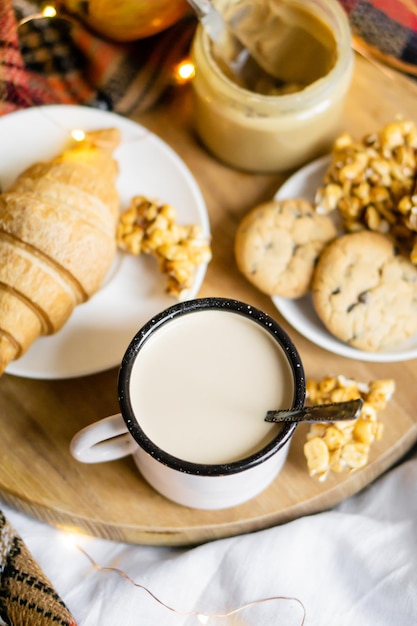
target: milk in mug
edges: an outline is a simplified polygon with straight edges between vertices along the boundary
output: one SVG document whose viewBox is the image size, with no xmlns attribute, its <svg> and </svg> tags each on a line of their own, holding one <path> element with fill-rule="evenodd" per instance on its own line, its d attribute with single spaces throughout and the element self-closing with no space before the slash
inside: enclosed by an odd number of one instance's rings
<svg viewBox="0 0 417 626">
<path fill-rule="evenodd" d="M 202 464 L 225 464 L 247 457 L 263 448 L 280 430 L 282 426 L 264 422 L 266 410 L 292 407 L 294 395 L 294 373 L 283 349 L 270 333 L 254 320 L 237 313 L 219 310 L 202 310 L 177 317 L 165 323 L 149 337 L 138 352 L 132 368 L 129 387 L 132 410 L 141 428 L 151 441 L 166 452 L 182 460 Z"/>
</svg>

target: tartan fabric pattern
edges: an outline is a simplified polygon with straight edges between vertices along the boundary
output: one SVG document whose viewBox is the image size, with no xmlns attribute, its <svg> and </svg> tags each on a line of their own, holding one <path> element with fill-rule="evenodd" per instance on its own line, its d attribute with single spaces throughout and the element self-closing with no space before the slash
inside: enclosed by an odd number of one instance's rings
<svg viewBox="0 0 417 626">
<path fill-rule="evenodd" d="M 348 15 L 353 34 L 361 40 L 371 49 L 376 52 L 381 59 L 403 71 L 412 75 L 417 75 L 417 0 L 340 0 Z"/>
<path fill-rule="evenodd" d="M 191 15 L 162 33 L 149 38 L 126 44 L 113 43 L 98 37 L 73 18 L 63 15 L 52 18 L 42 17 L 35 2 L 28 0 L 0 0 L 0 115 L 22 108 L 42 104 L 81 104 L 114 111 L 124 115 L 143 112 L 155 105 L 172 83 L 172 69 L 188 52 L 196 24 L 195 18 Z"/>
<path fill-rule="evenodd" d="M 62 601 L 31 555 L 20 537 L 14 530 L 0 511 L 0 620 L 11 626 L 76 626 L 75 621 Z"/>
<path fill-rule="evenodd" d="M 38 81 L 36 76 L 27 73 L 24 65 L 19 46 L 16 22 L 10 0 L 1 0 L 0 5 L 0 113 L 7 113 L 19 108 L 34 104 L 49 103 L 54 101 L 47 90 L 43 88 L 43 81 Z"/>
</svg>

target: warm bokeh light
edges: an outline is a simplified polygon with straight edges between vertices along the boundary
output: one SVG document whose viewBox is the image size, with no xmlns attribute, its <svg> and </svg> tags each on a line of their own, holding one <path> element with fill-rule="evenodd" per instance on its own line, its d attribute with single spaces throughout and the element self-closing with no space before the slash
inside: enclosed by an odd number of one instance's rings
<svg viewBox="0 0 417 626">
<path fill-rule="evenodd" d="M 67 547 L 71 549 L 77 548 L 81 538 L 87 537 L 82 533 L 73 528 L 60 527 L 61 532 L 60 537 L 63 544 Z"/>
<path fill-rule="evenodd" d="M 54 17 L 56 16 L 57 12 L 54 6 L 52 5 L 46 5 L 42 10 L 42 15 L 49 18 Z"/>
<path fill-rule="evenodd" d="M 85 133 L 83 130 L 79 129 L 73 129 L 71 132 L 71 134 L 72 138 L 76 141 L 83 141 L 85 138 Z"/>
<path fill-rule="evenodd" d="M 174 77 L 177 84 L 184 84 L 190 81 L 194 77 L 195 73 L 195 68 L 193 63 L 188 59 L 184 59 L 174 67 Z"/>
</svg>

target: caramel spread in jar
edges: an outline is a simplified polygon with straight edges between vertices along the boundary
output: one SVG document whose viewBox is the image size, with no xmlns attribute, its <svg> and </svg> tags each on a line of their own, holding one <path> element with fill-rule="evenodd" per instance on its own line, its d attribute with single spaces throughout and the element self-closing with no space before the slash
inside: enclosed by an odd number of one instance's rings
<svg viewBox="0 0 417 626">
<path fill-rule="evenodd" d="M 244 76 L 237 80 L 220 62 L 207 35 L 201 27 L 197 29 L 192 48 L 192 55 L 196 70 L 193 82 L 195 127 L 200 138 L 211 153 L 230 166 L 248 171 L 267 172 L 290 170 L 326 152 L 339 131 L 339 124 L 346 94 L 351 80 L 353 61 L 348 18 L 337 0 L 310 0 L 309 4 L 293 0 L 218 0 L 215 5 L 228 19 L 239 25 L 238 30 L 239 38 L 251 51 L 257 62 L 274 77 L 265 80 L 264 75 L 256 84 L 251 77 L 249 89 Z"/>
<path fill-rule="evenodd" d="M 260 94 L 277 95 L 298 91 L 327 75 L 334 66 L 337 58 L 337 45 L 334 34 L 327 24 L 303 7 L 280 2 L 252 3 L 246 19 L 239 19 L 237 30 L 240 39 L 250 51 L 258 66 L 270 74 L 264 75 L 256 82 L 256 76 L 251 76 L 250 90 Z M 228 78 L 243 88 L 250 87 L 245 82 L 245 71 L 241 78 L 236 77 L 212 47 L 213 58 Z M 225 18 L 233 22 L 237 4 L 233 2 L 223 8 Z M 237 2 L 238 8 L 242 11 L 242 2 Z M 221 43 L 227 46 L 227 39 Z M 256 64 L 252 72 L 256 74 Z"/>
</svg>

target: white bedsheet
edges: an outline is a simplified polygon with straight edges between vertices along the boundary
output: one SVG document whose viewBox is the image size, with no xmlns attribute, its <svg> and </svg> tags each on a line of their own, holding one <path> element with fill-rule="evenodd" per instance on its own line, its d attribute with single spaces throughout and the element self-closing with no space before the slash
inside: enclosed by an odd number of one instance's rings
<svg viewBox="0 0 417 626">
<path fill-rule="evenodd" d="M 205 614 L 224 613 L 254 600 L 280 596 L 292 597 L 298 600 L 271 600 L 257 604 L 226 618 L 212 618 L 207 622 L 216 626 L 300 626 L 303 622 L 302 604 L 305 610 L 305 626 L 417 626 L 417 451 L 399 465 L 362 492 L 329 511 L 256 533 L 216 541 L 193 548 L 173 548 L 136 546 L 82 536 L 78 543 L 101 566 L 119 568 L 177 611 L 195 611 Z M 3 512 L 22 538 L 74 616 L 80 626 L 193 626 L 201 623 L 195 615 L 180 615 L 163 607 L 144 590 L 133 585 L 117 573 L 97 570 L 80 550 L 65 540 L 63 533 L 3 505 Z"/>
</svg>

